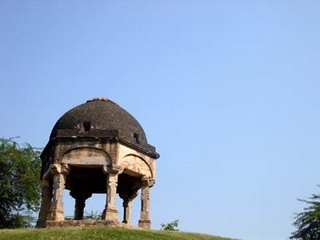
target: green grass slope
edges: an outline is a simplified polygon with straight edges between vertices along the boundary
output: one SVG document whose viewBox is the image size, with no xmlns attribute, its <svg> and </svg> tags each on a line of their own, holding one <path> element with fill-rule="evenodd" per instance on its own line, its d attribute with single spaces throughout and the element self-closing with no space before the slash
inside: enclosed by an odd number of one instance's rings
<svg viewBox="0 0 320 240">
<path fill-rule="evenodd" d="M 28 229 L 6 230 L 0 230 L 0 240 L 60 240 L 70 239 L 71 240 L 99 240 L 103 239 L 110 240 L 231 240 L 226 238 L 212 236 L 203 234 L 187 233 L 181 232 L 159 231 L 131 230 L 120 228 L 94 227 L 86 228 L 59 228 L 37 229 Z"/>
</svg>

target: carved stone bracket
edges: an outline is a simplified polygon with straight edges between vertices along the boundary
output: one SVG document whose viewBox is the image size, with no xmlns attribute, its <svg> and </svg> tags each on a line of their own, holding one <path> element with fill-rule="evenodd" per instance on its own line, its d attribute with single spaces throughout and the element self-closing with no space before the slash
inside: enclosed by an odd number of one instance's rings
<svg viewBox="0 0 320 240">
<path fill-rule="evenodd" d="M 147 186 L 151 188 L 155 183 L 155 179 L 148 177 L 145 176 L 141 178 L 141 182 L 142 186 Z"/>
<path fill-rule="evenodd" d="M 113 165 L 111 169 L 111 173 L 114 174 L 121 174 L 124 170 L 125 169 L 117 165 Z"/>
<path fill-rule="evenodd" d="M 111 172 L 111 166 L 109 165 L 103 165 L 102 170 L 104 174 L 107 174 Z"/>
<path fill-rule="evenodd" d="M 70 171 L 70 168 L 68 164 L 51 164 L 49 167 L 48 171 L 43 175 L 43 179 L 47 179 L 49 176 L 50 175 L 61 174 L 67 175 Z"/>
</svg>

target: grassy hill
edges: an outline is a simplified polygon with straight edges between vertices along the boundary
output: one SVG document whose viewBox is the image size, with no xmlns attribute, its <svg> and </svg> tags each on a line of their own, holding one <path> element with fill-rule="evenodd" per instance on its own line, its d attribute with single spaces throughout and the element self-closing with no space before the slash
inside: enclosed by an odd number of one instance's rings
<svg viewBox="0 0 320 240">
<path fill-rule="evenodd" d="M 67 239 L 74 240 L 98 240 L 102 239 L 111 240 L 231 240 L 226 238 L 212 236 L 203 234 L 187 233 L 181 232 L 159 231 L 131 230 L 120 228 L 94 227 L 89 228 L 59 228 L 37 229 L 28 229 L 6 230 L 0 230 L 0 240 L 10 240 L 8 239 L 17 240 L 63 240 Z"/>
</svg>

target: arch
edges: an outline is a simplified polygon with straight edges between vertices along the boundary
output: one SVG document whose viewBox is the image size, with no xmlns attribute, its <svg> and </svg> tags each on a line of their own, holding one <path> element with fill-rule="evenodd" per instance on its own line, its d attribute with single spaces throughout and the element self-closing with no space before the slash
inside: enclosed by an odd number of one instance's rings
<svg viewBox="0 0 320 240">
<path fill-rule="evenodd" d="M 62 158 L 61 163 L 77 166 L 84 166 L 88 167 L 93 166 L 91 167 L 102 166 L 110 166 L 112 163 L 111 158 L 108 153 L 101 149 L 92 147 L 77 147 L 79 148 L 74 148 L 69 150 L 64 154 Z"/>
<path fill-rule="evenodd" d="M 147 176 L 148 177 L 153 177 L 153 173 L 151 168 L 145 159 L 142 158 L 142 157 L 135 154 L 128 154 L 124 156 L 121 161 L 121 166 L 124 167 L 125 170 Z"/>
</svg>

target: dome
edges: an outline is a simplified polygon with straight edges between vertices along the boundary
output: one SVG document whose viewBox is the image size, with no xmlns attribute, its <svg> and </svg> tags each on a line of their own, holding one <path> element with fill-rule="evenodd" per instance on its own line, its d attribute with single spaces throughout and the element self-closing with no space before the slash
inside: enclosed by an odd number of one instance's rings
<svg viewBox="0 0 320 240">
<path fill-rule="evenodd" d="M 75 107 L 67 112 L 58 120 L 53 129 L 50 136 L 50 140 L 56 137 L 59 130 L 77 130 L 80 132 L 91 132 L 92 136 L 96 131 L 94 130 L 117 130 L 119 138 L 134 145 L 147 146 L 147 140 L 143 129 L 137 120 L 129 113 L 111 100 L 104 98 L 93 98 L 95 99 L 89 100 L 85 103 Z"/>
</svg>

